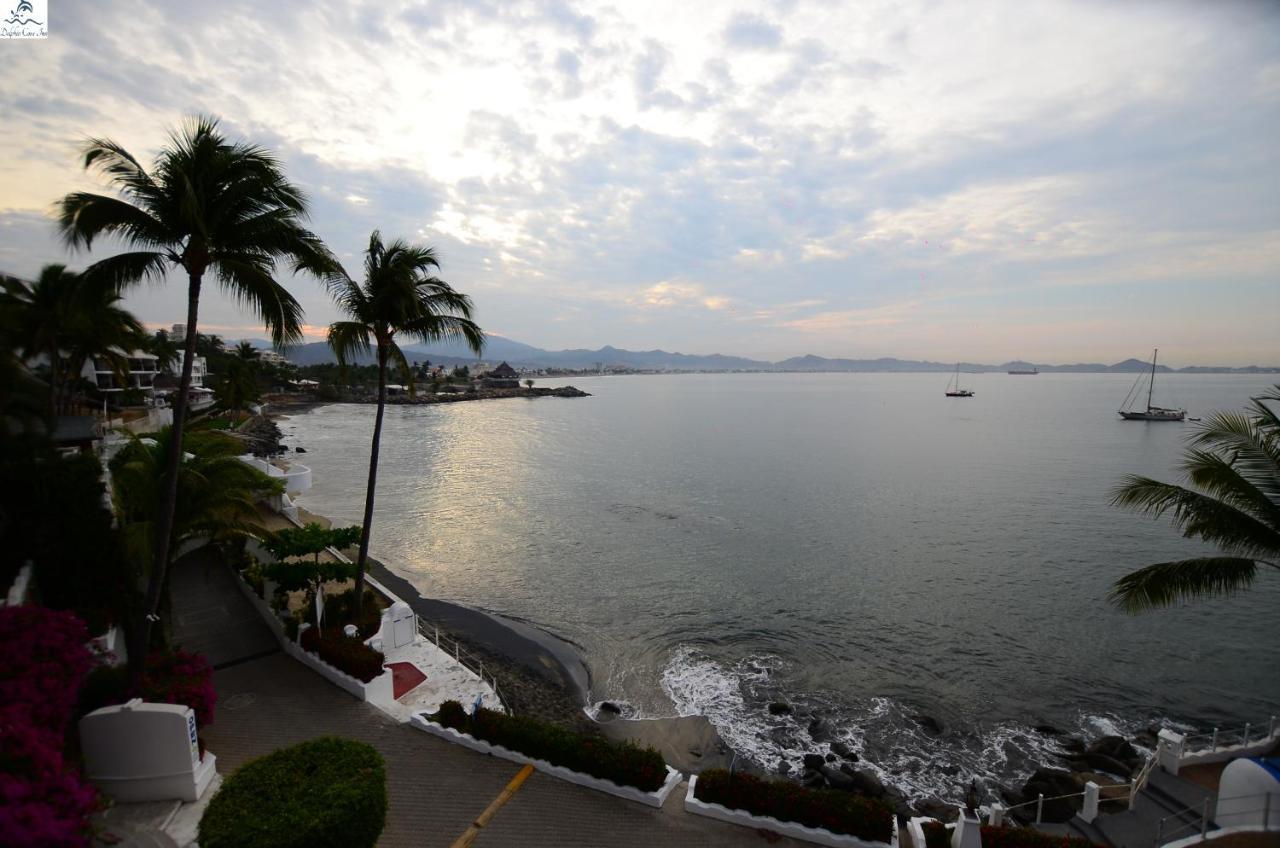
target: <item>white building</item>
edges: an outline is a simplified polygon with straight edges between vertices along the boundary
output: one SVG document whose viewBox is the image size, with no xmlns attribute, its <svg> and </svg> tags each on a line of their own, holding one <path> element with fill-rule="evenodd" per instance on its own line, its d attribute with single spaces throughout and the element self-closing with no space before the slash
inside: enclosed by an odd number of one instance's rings
<svg viewBox="0 0 1280 848">
<path fill-rule="evenodd" d="M 127 389 L 138 389 L 147 397 L 154 397 L 154 381 L 159 372 L 158 367 L 158 356 L 136 350 L 126 354 L 123 350 L 115 349 L 115 353 L 127 356 L 127 373 L 119 375 L 105 356 L 93 356 L 83 367 L 81 376 L 95 385 L 101 392 L 122 392 Z"/>
<path fill-rule="evenodd" d="M 268 364 L 278 366 L 290 365 L 291 364 L 285 356 L 276 351 L 268 349 L 259 349 L 257 355 L 259 361 Z"/>
</svg>

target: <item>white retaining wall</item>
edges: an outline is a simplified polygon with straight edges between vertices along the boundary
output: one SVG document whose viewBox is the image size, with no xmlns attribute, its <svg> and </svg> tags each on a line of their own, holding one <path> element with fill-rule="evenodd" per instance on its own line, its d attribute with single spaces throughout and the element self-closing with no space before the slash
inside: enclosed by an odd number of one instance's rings
<svg viewBox="0 0 1280 848">
<path fill-rule="evenodd" d="M 681 773 L 667 766 L 667 776 L 662 786 L 654 792 L 645 792 L 636 787 L 626 786 L 554 765 L 544 760 L 534 759 L 517 752 L 479 740 L 467 734 L 431 722 L 416 714 L 411 720 L 412 726 L 437 737 L 481 753 L 487 754 L 518 763 L 533 765 L 536 770 L 571 783 L 657 808 L 661 807 L 684 778 Z"/>
<path fill-rule="evenodd" d="M 264 619 L 275 635 L 282 649 L 288 654 L 319 673 L 331 682 L 358 698 L 385 709 L 394 703 L 393 673 L 387 669 L 379 676 L 365 683 L 326 663 L 316 654 L 306 651 L 297 643 L 289 639 L 285 632 L 283 622 L 263 599 L 258 597 L 252 588 L 236 574 L 234 579 L 242 592 Z"/>
<path fill-rule="evenodd" d="M 756 829 L 770 830 L 785 836 L 834 848 L 885 848 L 887 843 L 864 840 L 854 836 L 833 833 L 824 829 L 813 828 L 794 822 L 784 822 L 771 817 L 755 815 L 742 810 L 730 809 L 719 804 L 703 802 L 694 796 L 698 776 L 690 776 L 685 802 L 686 811 L 721 821 Z M 896 816 L 890 813 L 892 833 L 891 842 L 887 844 L 893 848 L 898 846 L 898 830 Z"/>
</svg>

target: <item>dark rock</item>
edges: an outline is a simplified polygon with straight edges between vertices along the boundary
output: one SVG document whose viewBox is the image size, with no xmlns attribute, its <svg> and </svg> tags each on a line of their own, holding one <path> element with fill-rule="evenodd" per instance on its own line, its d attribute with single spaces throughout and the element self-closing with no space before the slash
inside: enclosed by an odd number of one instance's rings
<svg viewBox="0 0 1280 848">
<path fill-rule="evenodd" d="M 300 447 L 295 447 L 295 452 L 298 453 L 307 453 L 307 450 L 305 448 L 298 446 Z"/>
<path fill-rule="evenodd" d="M 881 797 L 885 795 L 886 791 L 885 787 L 878 777 L 872 772 L 868 770 L 861 770 L 847 763 L 841 765 L 839 770 L 854 781 L 854 791 L 870 797 Z"/>
<path fill-rule="evenodd" d="M 599 705 L 599 711 L 603 713 L 610 713 L 614 715 L 621 715 L 621 708 L 612 702 L 604 701 Z"/>
<path fill-rule="evenodd" d="M 931 735 L 937 736 L 943 732 L 944 726 L 936 718 L 923 714 L 909 716 L 914 721 L 924 730 Z"/>
<path fill-rule="evenodd" d="M 773 702 L 768 706 L 768 710 L 771 715 L 784 715 L 792 713 L 792 708 L 787 704 L 783 702 Z"/>
<path fill-rule="evenodd" d="M 834 735 L 833 730 L 829 722 L 820 717 L 816 717 L 810 721 L 808 728 L 808 732 L 813 741 L 817 743 L 822 743 L 830 741 Z"/>
<path fill-rule="evenodd" d="M 1086 745 L 1083 739 L 1078 736 L 1065 736 L 1058 739 L 1058 744 L 1065 750 L 1069 752 L 1083 754 L 1086 750 Z"/>
<path fill-rule="evenodd" d="M 792 771 L 792 766 L 785 761 L 780 761 L 777 771 L 778 774 L 784 776 L 789 776 Z"/>
<path fill-rule="evenodd" d="M 825 758 L 827 763 L 831 763 L 835 762 L 840 758 L 834 753 L 828 753 Z"/>
<path fill-rule="evenodd" d="M 957 820 L 959 816 L 959 811 L 957 805 L 945 802 L 937 798 L 929 798 L 916 804 L 914 809 L 921 815 L 937 819 L 944 822 L 951 822 Z"/>
<path fill-rule="evenodd" d="M 1052 736 L 1061 736 L 1062 732 L 1051 724 L 1040 724 L 1033 727 L 1033 729 L 1042 734 Z"/>
<path fill-rule="evenodd" d="M 830 743 L 830 748 L 831 752 L 842 758 L 847 759 L 857 760 L 856 755 L 843 743 L 837 740 Z"/>
<path fill-rule="evenodd" d="M 822 774 L 815 770 L 806 770 L 802 777 L 802 784 L 809 788 L 825 788 L 826 782 Z"/>
<path fill-rule="evenodd" d="M 1101 754 L 1127 764 L 1131 768 L 1144 760 L 1141 755 L 1127 740 L 1119 736 L 1104 736 L 1088 746 L 1087 752 L 1091 754 Z"/>
<path fill-rule="evenodd" d="M 899 818 L 904 821 L 914 816 L 915 812 L 910 803 L 905 793 L 893 786 L 887 786 L 884 800 L 893 805 L 895 813 Z"/>
<path fill-rule="evenodd" d="M 1086 763 L 1089 769 L 1106 772 L 1122 778 L 1127 777 L 1131 774 L 1132 770 L 1131 766 L 1105 754 L 1090 752 L 1083 755 L 1081 759 Z"/>
<path fill-rule="evenodd" d="M 1157 749 L 1159 740 L 1158 735 L 1161 729 L 1159 726 L 1152 726 L 1136 734 L 1133 740 L 1147 749 Z"/>
<path fill-rule="evenodd" d="M 1046 799 L 1043 805 L 1043 820 L 1051 822 L 1066 822 L 1082 807 L 1082 799 L 1078 797 L 1053 800 L 1049 799 L 1064 795 L 1071 795 L 1082 791 L 1082 785 L 1074 775 L 1068 772 L 1045 768 L 1038 768 L 1022 788 L 1023 801 L 1035 801 L 1041 793 Z M 1026 817 L 1034 818 L 1036 808 L 1032 805 L 1016 811 Z"/>
<path fill-rule="evenodd" d="M 854 778 L 846 774 L 839 770 L 828 765 L 821 768 L 820 772 L 830 787 L 847 791 L 855 791 L 857 787 Z"/>
<path fill-rule="evenodd" d="M 817 770 L 821 768 L 825 765 L 825 759 L 821 754 L 815 753 L 804 754 L 803 761 L 804 767 L 809 770 Z"/>
<path fill-rule="evenodd" d="M 691 755 L 697 758 L 701 758 L 703 754 L 701 750 L 695 747 L 692 747 L 688 749 Z"/>
</svg>

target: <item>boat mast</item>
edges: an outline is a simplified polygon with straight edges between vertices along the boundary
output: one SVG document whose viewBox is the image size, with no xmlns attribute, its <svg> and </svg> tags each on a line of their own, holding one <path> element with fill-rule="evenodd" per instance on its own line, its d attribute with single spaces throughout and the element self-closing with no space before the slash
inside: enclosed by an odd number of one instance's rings
<svg viewBox="0 0 1280 848">
<path fill-rule="evenodd" d="M 1147 411 L 1150 411 L 1152 407 L 1151 404 L 1154 385 L 1154 378 L 1156 371 L 1156 361 L 1158 354 L 1158 348 L 1153 350 L 1153 358 L 1151 376 L 1149 387 Z"/>
</svg>

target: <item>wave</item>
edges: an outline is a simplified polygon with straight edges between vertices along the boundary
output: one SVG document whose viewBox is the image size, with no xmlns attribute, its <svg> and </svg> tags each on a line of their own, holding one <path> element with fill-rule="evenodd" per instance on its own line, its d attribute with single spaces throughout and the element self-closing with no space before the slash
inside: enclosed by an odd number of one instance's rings
<svg viewBox="0 0 1280 848">
<path fill-rule="evenodd" d="M 836 742 L 859 755 L 859 767 L 873 771 L 885 785 L 895 787 L 912 800 L 931 798 L 960 803 L 971 780 L 994 798 L 1001 786 L 1018 788 L 1038 766 L 1056 763 L 1063 750 L 1055 736 L 1011 720 L 975 726 L 956 724 L 935 735 L 920 724 L 911 705 L 886 697 L 872 697 L 860 702 L 837 701 L 820 693 L 783 692 L 776 679 L 784 661 L 774 655 L 754 655 L 735 662 L 718 661 L 693 646 L 677 646 L 661 673 L 661 685 L 680 715 L 704 715 L 734 751 L 766 771 L 796 776 L 805 753 L 828 754 Z M 1118 716 L 1081 713 L 1061 731 L 1090 739 L 1105 735 L 1131 736 L 1152 723 Z M 771 715 L 769 704 L 783 700 L 791 710 L 789 714 Z"/>
</svg>

